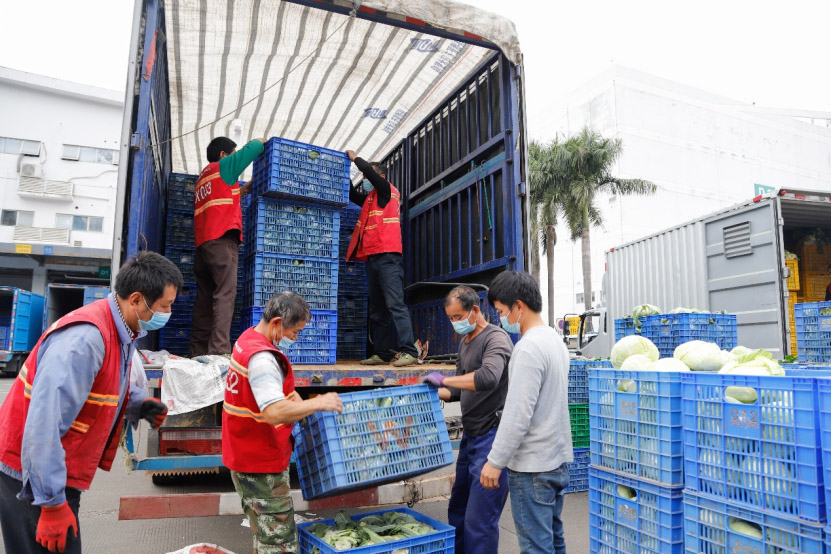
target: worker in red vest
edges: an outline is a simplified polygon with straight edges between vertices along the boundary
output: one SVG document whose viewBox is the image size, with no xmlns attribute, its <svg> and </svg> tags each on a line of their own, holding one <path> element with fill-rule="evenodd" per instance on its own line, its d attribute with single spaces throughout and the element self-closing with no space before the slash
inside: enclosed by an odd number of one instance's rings
<svg viewBox="0 0 831 554">
<path fill-rule="evenodd" d="M 350 242 L 346 257 L 347 261 L 358 260 L 367 262 L 369 314 L 371 336 L 374 347 L 374 354 L 360 363 L 366 365 L 387 365 L 392 358 L 392 366 L 401 367 L 417 363 L 417 354 L 410 315 L 404 300 L 404 277 L 400 212 L 400 193 L 386 178 L 386 168 L 379 162 L 369 163 L 357 156 L 354 151 L 348 150 L 347 155 L 363 174 L 360 190 L 350 187 L 350 201 L 363 207 Z"/>
<path fill-rule="evenodd" d="M 304 299 L 294 292 L 283 292 L 270 299 L 264 308 L 262 318 L 257 325 L 243 332 L 234 346 L 228 373 L 223 411 L 222 440 L 223 464 L 231 470 L 231 476 L 254 535 L 254 552 L 263 554 L 275 552 L 299 552 L 292 501 L 290 495 L 289 464 L 293 449 L 292 424 L 318 411 L 342 411 L 342 402 L 336 393 L 328 393 L 303 401 L 294 390 L 294 378 L 291 365 L 285 354 L 312 315 Z"/>
<path fill-rule="evenodd" d="M 194 271 L 197 288 L 190 339 L 190 353 L 192 357 L 208 354 L 222 355 L 231 353 L 230 330 L 234 311 L 237 288 L 238 249 L 242 238 L 242 218 L 240 200 L 242 196 L 250 192 L 250 182 L 243 187 L 238 184 L 239 177 L 258 155 L 263 153 L 265 139 L 255 139 L 246 144 L 240 151 L 236 151 L 236 143 L 227 137 L 217 137 L 212 140 L 207 148 L 208 165 L 204 168 L 196 184 L 194 200 L 194 226 L 195 246 Z"/>
<path fill-rule="evenodd" d="M 81 553 L 78 515 L 81 492 L 89 488 L 97 468 L 110 470 L 122 434 L 125 418 L 136 426 L 139 419 L 147 419 L 155 429 L 163 423 L 168 409 L 159 400 L 147 397 L 143 389 L 130 384 L 131 363 L 137 340 L 167 323 L 178 290 L 182 285 L 182 274 L 172 262 L 154 252 L 144 252 L 127 262 L 117 274 L 114 293 L 64 316 L 46 330 L 28 357 L 0 409 L 0 524 L 7 553 L 23 554 L 53 552 Z"/>
</svg>

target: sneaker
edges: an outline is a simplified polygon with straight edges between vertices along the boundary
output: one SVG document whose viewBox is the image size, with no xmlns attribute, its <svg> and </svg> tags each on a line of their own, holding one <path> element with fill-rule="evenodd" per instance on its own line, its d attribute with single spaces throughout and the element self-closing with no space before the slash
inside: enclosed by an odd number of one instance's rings
<svg viewBox="0 0 831 554">
<path fill-rule="evenodd" d="M 378 356 L 378 355 L 374 355 L 369 358 L 360 361 L 360 365 L 385 365 L 389 364 Z"/>
<path fill-rule="evenodd" d="M 396 360 L 391 363 L 395 367 L 402 367 L 412 365 L 417 363 L 417 358 L 407 353 L 402 353 Z"/>
</svg>

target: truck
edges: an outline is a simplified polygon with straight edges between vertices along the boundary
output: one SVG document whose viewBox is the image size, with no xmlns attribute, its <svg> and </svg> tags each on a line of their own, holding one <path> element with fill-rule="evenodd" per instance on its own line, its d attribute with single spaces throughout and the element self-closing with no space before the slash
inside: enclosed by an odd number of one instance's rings
<svg viewBox="0 0 831 554">
<path fill-rule="evenodd" d="M 41 295 L 14 287 L 0 286 L 0 372 L 7 375 L 14 375 L 18 373 L 29 353 L 40 337 L 43 331 L 42 322 L 44 299 Z"/>
<path fill-rule="evenodd" d="M 103 286 L 68 283 L 51 283 L 46 286 L 43 314 L 43 329 L 46 329 L 61 317 L 78 308 L 105 297 L 109 294 L 109 287 Z"/>
<path fill-rule="evenodd" d="M 230 14 L 228 3 L 206 0 L 197 5 L 171 4 L 156 0 L 136 0 L 133 20 L 119 170 L 112 276 L 116 278 L 119 265 L 141 250 L 164 252 L 167 187 L 171 173 L 198 174 L 206 162 L 203 152 L 210 139 L 218 135 L 261 137 L 277 136 L 335 150 L 352 149 L 365 159 L 385 162 L 390 180 L 401 192 L 406 294 L 417 340 L 430 343 L 429 353 L 440 358 L 454 354 L 458 345 L 440 302 L 451 286 L 469 284 L 482 291 L 503 270 L 524 270 L 528 265 L 527 144 L 523 63 L 513 22 L 451 0 L 391 4 L 383 1 L 297 0 L 261 4 L 256 14 L 250 1 L 237 2 Z M 218 417 L 206 411 L 179 428 L 168 426 L 147 440 L 147 453 L 131 452 L 130 465 L 161 479 L 173 475 L 216 470 L 220 465 Z M 296 385 L 301 394 L 412 384 L 438 366 L 424 365 L 396 370 L 338 361 L 334 366 L 295 366 Z M 154 386 L 164 377 L 160 367 L 147 366 L 148 377 Z M 448 494 L 449 483 L 427 487 L 431 494 Z M 125 508 L 122 517 L 137 513 Z"/>
<path fill-rule="evenodd" d="M 793 319 L 793 304 L 800 296 L 798 284 L 794 286 L 796 266 L 787 259 L 786 251 L 802 251 L 806 237 L 814 235 L 822 251 L 821 231 L 831 220 L 831 192 L 779 189 L 609 250 L 606 254 L 606 270 L 602 283 L 605 306 L 582 313 L 576 350 L 588 357 L 608 357 L 614 341 L 614 320 L 626 317 L 635 306 L 647 303 L 668 310 L 679 307 L 737 314 L 738 343 L 746 347 L 767 349 L 779 360 L 796 354 Z M 802 272 L 804 277 L 813 268 L 826 287 L 830 281 L 831 244 L 823 261 Z M 591 328 L 592 336 L 586 334 Z"/>
</svg>

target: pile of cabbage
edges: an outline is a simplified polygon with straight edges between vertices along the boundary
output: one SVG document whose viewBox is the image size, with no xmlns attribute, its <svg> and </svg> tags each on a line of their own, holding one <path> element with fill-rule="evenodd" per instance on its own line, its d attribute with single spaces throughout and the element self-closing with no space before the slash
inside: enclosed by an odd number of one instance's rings
<svg viewBox="0 0 831 554">
<path fill-rule="evenodd" d="M 351 519 L 345 511 L 341 510 L 334 516 L 335 527 L 322 523 L 316 523 L 309 526 L 305 529 L 337 550 L 347 550 L 365 546 L 382 544 L 427 534 L 434 532 L 434 528 L 418 521 L 408 514 L 394 511 L 389 511 L 379 515 L 371 515 L 364 517 L 357 521 Z M 319 549 L 315 547 L 311 550 L 313 554 L 319 554 Z"/>
<path fill-rule="evenodd" d="M 659 349 L 648 339 L 634 334 L 622 339 L 615 344 L 611 353 L 611 362 L 614 368 L 630 371 L 699 371 L 718 372 L 724 374 L 762 376 L 783 376 L 785 372 L 781 365 L 773 359 L 773 355 L 762 349 L 753 350 L 739 345 L 730 351 L 724 351 L 717 344 L 703 341 L 691 341 L 680 345 L 675 349 L 673 358 L 660 359 Z"/>
</svg>

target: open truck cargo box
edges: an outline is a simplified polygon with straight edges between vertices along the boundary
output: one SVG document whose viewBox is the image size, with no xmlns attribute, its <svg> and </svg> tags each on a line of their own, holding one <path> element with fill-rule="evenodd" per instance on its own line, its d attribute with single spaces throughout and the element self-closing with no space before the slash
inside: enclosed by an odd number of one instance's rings
<svg viewBox="0 0 831 554">
<path fill-rule="evenodd" d="M 525 174 L 527 152 L 521 55 L 514 25 L 502 17 L 453 1 L 241 1 L 233 2 L 182 0 L 162 3 L 157 0 L 137 0 L 124 121 L 119 184 L 113 277 L 122 261 L 144 248 L 162 253 L 169 173 L 199 173 L 206 162 L 204 150 L 213 136 L 232 136 L 241 124 L 241 139 L 277 136 L 338 150 L 354 149 L 364 159 L 386 161 L 389 179 L 401 190 L 407 296 L 415 314 L 426 313 L 418 307 L 434 302 L 448 292 L 447 281 L 489 284 L 495 274 L 506 269 L 522 270 L 526 267 Z M 416 339 L 429 340 L 429 323 L 414 316 Z M 433 342 L 447 345 L 448 354 L 458 346 L 452 336 Z"/>
</svg>

